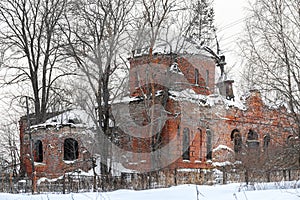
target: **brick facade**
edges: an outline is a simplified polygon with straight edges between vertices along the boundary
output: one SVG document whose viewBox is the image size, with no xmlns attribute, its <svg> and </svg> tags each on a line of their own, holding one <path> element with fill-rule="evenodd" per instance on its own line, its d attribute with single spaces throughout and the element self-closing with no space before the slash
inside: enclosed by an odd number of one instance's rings
<svg viewBox="0 0 300 200">
<path fill-rule="evenodd" d="M 116 116 L 129 112 L 121 122 L 126 125 L 134 122 L 135 126 L 126 127 L 127 132 L 120 126 L 112 129 L 119 139 L 118 146 L 125 150 L 117 156 L 123 159 L 119 160 L 126 168 L 139 171 L 149 171 L 164 168 L 174 169 L 187 168 L 205 169 L 214 167 L 216 163 L 228 162 L 234 162 L 238 153 L 244 149 L 254 145 L 261 152 L 270 146 L 283 146 L 291 133 L 292 120 L 287 118 L 285 114 L 288 110 L 284 107 L 273 109 L 263 104 L 259 91 L 251 91 L 248 97 L 244 99 L 243 105 L 215 94 L 216 90 L 215 75 L 215 63 L 213 59 L 205 55 L 169 54 L 168 55 L 142 56 L 130 59 L 130 68 L 129 83 L 130 99 L 126 102 L 120 101 Z M 35 162 L 35 169 L 39 178 L 46 175 L 59 176 L 66 172 L 78 169 L 89 170 L 91 166 L 90 154 L 85 147 L 80 136 L 84 130 L 83 128 L 68 126 L 47 126 L 32 130 L 31 134 L 34 142 L 41 141 L 43 157 L 41 162 Z M 29 135 L 25 130 L 27 120 L 20 120 L 21 167 L 29 176 L 31 173 Z M 64 161 L 64 142 L 70 138 L 77 141 L 78 152 L 75 159 L 71 161 Z M 160 121 L 153 125 L 154 117 L 166 116 L 162 129 L 153 134 L 150 132 L 159 126 Z M 158 110 L 152 109 L 154 105 L 161 105 Z M 127 131 L 133 131 L 137 135 L 130 135 Z M 36 159 L 40 156 L 35 152 Z"/>
<path fill-rule="evenodd" d="M 134 58 L 130 61 L 133 71 L 130 75 L 130 93 L 132 97 L 138 96 L 142 96 L 148 93 L 146 89 L 150 89 L 150 94 L 157 94 L 157 90 L 164 90 L 154 98 L 149 97 L 142 100 L 129 102 L 129 106 L 131 111 L 130 115 L 133 121 L 142 126 L 144 126 L 151 122 L 151 116 L 145 111 L 155 104 L 161 104 L 168 113 L 168 118 L 162 130 L 158 135 L 161 137 L 158 142 L 155 137 L 144 139 L 133 137 L 125 142 L 126 146 L 131 148 L 131 152 L 150 152 L 150 148 L 154 152 L 169 145 L 169 151 L 162 151 L 163 155 L 159 155 L 157 159 L 153 159 L 153 155 L 149 153 L 142 158 L 137 154 L 126 159 L 124 165 L 128 168 L 140 171 L 147 170 L 154 170 L 160 166 L 171 168 L 212 168 L 215 163 L 230 162 L 234 162 L 238 153 L 244 149 L 254 145 L 262 152 L 267 148 L 271 146 L 281 146 L 285 144 L 288 136 L 292 134 L 289 130 L 292 123 L 292 119 L 287 119 L 286 114 L 287 111 L 285 107 L 274 109 L 264 105 L 259 91 L 251 91 L 249 96 L 245 99 L 244 106 L 237 106 L 236 102 L 226 100 L 216 95 L 209 95 L 214 93 L 215 83 L 215 65 L 213 60 L 208 57 L 200 55 L 160 55 L 151 59 L 142 57 Z M 177 62 L 179 70 L 182 72 L 181 77 L 174 78 L 167 74 L 170 67 L 174 61 Z M 188 89 L 192 89 L 192 93 L 199 96 L 197 100 L 186 96 L 182 97 L 179 95 Z M 185 130 L 188 134 L 189 142 L 188 155 L 184 152 Z M 180 86 L 173 84 L 165 84 L 166 80 L 181 82 L 187 81 L 190 85 Z M 148 84 L 147 78 L 153 76 L 155 78 L 149 82 L 164 83 L 166 87 Z M 199 75 L 198 81 L 195 80 L 195 69 L 198 69 Z M 153 149 L 151 145 L 153 141 L 157 143 L 157 149 Z M 168 158 L 173 156 L 178 158 L 172 162 Z M 258 135 L 253 138 L 249 136 L 252 132 Z M 213 105 L 202 101 L 214 101 Z M 175 97 L 172 94 L 172 90 L 176 90 Z M 177 142 L 170 145 L 168 144 L 173 140 Z M 138 71 L 138 67 L 145 71 Z M 207 99 L 200 96 L 205 95 Z M 235 137 L 239 136 L 238 141 Z M 204 78 L 208 74 L 208 78 Z"/>
<path fill-rule="evenodd" d="M 37 177 L 48 177 L 55 178 L 60 176 L 67 172 L 69 172 L 80 169 L 87 171 L 91 168 L 91 156 L 84 146 L 81 141 L 81 133 L 84 129 L 67 126 L 57 127 L 55 126 L 40 127 L 35 129 L 31 129 L 32 140 L 34 160 L 34 166 Z M 29 134 L 26 128 L 26 120 L 20 120 L 20 143 L 21 147 L 20 149 L 21 171 L 31 177 L 32 169 L 32 165 L 30 155 L 30 143 Z M 66 139 L 70 139 L 70 138 L 79 143 L 75 150 L 79 152 L 74 159 L 70 159 L 64 160 L 65 158 L 64 151 L 67 150 L 64 146 Z M 41 145 L 40 153 L 42 157 L 38 161 L 38 154 L 37 141 L 41 141 Z M 75 154 L 78 152 L 72 152 Z"/>
</svg>

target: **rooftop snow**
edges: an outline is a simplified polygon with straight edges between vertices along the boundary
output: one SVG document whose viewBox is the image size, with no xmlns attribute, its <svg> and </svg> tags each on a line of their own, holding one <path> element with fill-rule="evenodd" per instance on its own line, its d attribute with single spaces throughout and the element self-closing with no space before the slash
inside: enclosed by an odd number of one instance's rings
<svg viewBox="0 0 300 200">
<path fill-rule="evenodd" d="M 200 54 L 209 57 L 213 56 L 203 48 L 205 46 L 200 46 L 200 41 L 193 41 L 188 38 L 185 38 L 181 36 L 173 36 L 167 41 L 158 39 L 153 48 L 152 54 L 168 54 L 172 53 L 183 54 L 194 54 L 198 55 Z M 134 50 L 134 54 L 135 58 L 137 56 L 148 55 L 150 47 L 149 46 L 145 46 Z"/>
<path fill-rule="evenodd" d="M 179 91 L 169 91 L 170 95 L 171 93 L 171 98 L 175 100 L 182 100 L 189 101 L 192 103 L 198 103 L 204 106 L 211 106 L 223 104 L 227 107 L 225 108 L 232 107 L 236 107 L 242 110 L 245 110 L 246 108 L 244 104 L 242 102 L 238 101 L 234 101 L 228 100 L 224 97 L 220 95 L 216 94 L 209 95 L 207 96 L 195 93 L 195 91 L 191 89 L 185 89 L 187 90 Z"/>
<path fill-rule="evenodd" d="M 44 123 L 31 126 L 31 128 L 45 128 L 51 126 L 71 125 L 75 127 L 94 127 L 94 123 L 90 115 L 88 115 L 86 111 L 78 109 L 72 109 L 74 110 L 70 110 L 51 118 L 45 121 Z"/>
<path fill-rule="evenodd" d="M 227 146 L 225 145 L 219 145 L 219 146 L 215 148 L 212 150 L 213 152 L 223 150 L 227 150 L 233 152 L 233 150 Z"/>
</svg>

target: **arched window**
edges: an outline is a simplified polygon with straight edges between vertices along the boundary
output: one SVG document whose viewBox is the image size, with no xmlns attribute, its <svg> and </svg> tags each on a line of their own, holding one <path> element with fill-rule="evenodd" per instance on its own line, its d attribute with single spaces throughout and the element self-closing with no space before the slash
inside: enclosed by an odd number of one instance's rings
<svg viewBox="0 0 300 200">
<path fill-rule="evenodd" d="M 183 152 L 182 156 L 183 160 L 189 160 L 190 158 L 190 146 L 189 148 L 190 144 L 189 146 L 190 143 L 189 128 L 184 128 L 183 131 L 182 147 L 182 152 Z"/>
<path fill-rule="evenodd" d="M 286 141 L 288 145 L 293 145 L 294 143 L 295 137 L 294 139 L 293 135 L 290 135 L 288 136 Z"/>
<path fill-rule="evenodd" d="M 258 135 L 257 132 L 253 131 L 255 130 L 249 129 L 249 131 L 247 135 L 247 144 L 249 148 L 255 148 L 259 147 Z"/>
<path fill-rule="evenodd" d="M 78 142 L 75 140 L 71 138 L 67 138 L 66 140 L 65 138 L 64 145 L 64 160 L 68 160 L 69 161 L 73 160 L 78 159 L 79 152 L 78 151 Z"/>
<path fill-rule="evenodd" d="M 247 140 L 258 140 L 258 134 L 254 131 L 251 129 L 250 128 L 247 136 Z"/>
<path fill-rule="evenodd" d="M 233 129 L 230 136 L 232 142 L 234 139 L 234 137 L 235 133 L 239 133 L 240 131 L 237 129 Z"/>
<path fill-rule="evenodd" d="M 263 141 L 263 147 L 265 151 L 268 147 L 270 142 L 270 136 L 268 133 L 264 136 Z"/>
<path fill-rule="evenodd" d="M 206 130 L 206 142 L 207 152 L 206 156 L 207 160 L 211 160 L 212 158 L 212 133 L 210 129 L 208 127 Z"/>
<path fill-rule="evenodd" d="M 43 162 L 43 145 L 41 140 L 37 140 L 35 143 L 35 148 L 34 161 L 37 162 Z"/>
<path fill-rule="evenodd" d="M 199 83 L 199 71 L 196 67 L 195 69 L 195 84 L 198 85 Z"/>
<path fill-rule="evenodd" d="M 234 145 L 234 149 L 235 153 L 239 153 L 241 151 L 242 147 L 242 138 L 239 130 L 238 129 L 234 129 L 233 131 L 232 129 L 231 136 L 231 140 L 232 140 Z"/>
</svg>

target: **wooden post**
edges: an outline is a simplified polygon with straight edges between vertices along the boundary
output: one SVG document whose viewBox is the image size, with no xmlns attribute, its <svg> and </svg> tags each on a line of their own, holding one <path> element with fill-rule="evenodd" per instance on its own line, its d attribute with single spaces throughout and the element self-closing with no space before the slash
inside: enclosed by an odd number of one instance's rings
<svg viewBox="0 0 300 200">
<path fill-rule="evenodd" d="M 174 185 L 177 186 L 177 169 L 175 167 L 174 172 Z"/>
<path fill-rule="evenodd" d="M 223 184 L 226 184 L 227 182 L 227 178 L 226 167 L 224 166 L 222 167 L 223 171 L 222 169 L 223 175 Z"/>
<path fill-rule="evenodd" d="M 65 194 L 66 185 L 65 184 L 65 177 L 66 179 L 65 174 L 64 172 L 63 179 L 63 194 Z"/>
<path fill-rule="evenodd" d="M 9 180 L 10 193 L 13 193 L 13 189 L 12 178 L 12 173 L 10 173 Z"/>
</svg>

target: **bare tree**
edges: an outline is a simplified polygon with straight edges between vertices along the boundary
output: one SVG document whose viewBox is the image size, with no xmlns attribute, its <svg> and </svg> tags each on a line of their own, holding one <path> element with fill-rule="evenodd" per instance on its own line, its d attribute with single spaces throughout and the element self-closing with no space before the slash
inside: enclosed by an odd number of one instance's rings
<svg viewBox="0 0 300 200">
<path fill-rule="evenodd" d="M 3 70 L 6 70 L 4 80 L 4 85 L 18 84 L 27 85 L 27 90 L 32 90 L 29 92 L 23 91 L 23 95 L 30 96 L 33 102 L 35 115 L 36 119 L 35 123 L 40 123 L 46 119 L 46 113 L 49 106 L 52 93 L 56 91 L 55 83 L 64 76 L 72 74 L 66 65 L 65 67 L 63 62 L 65 58 L 61 53 L 60 49 L 63 44 L 62 33 L 59 28 L 59 23 L 61 23 L 63 13 L 66 7 L 67 1 L 51 0 L 47 0 L 43 1 L 39 0 L 35 1 L 23 0 L 5 0 L 0 2 L 0 8 L 1 24 L 0 37 L 3 47 L 2 49 L 6 49 L 2 66 Z"/>
<path fill-rule="evenodd" d="M 161 30 L 163 27 L 167 19 L 168 15 L 172 10 L 172 8 L 176 7 L 176 1 L 174 0 L 152 0 L 148 1 L 146 0 L 141 1 L 143 13 L 142 11 L 143 16 L 139 19 L 143 22 L 143 28 L 145 28 L 146 34 L 148 31 L 149 41 L 147 42 L 149 45 L 149 55 L 152 56 L 153 48 L 156 42 L 160 35 Z"/>
<path fill-rule="evenodd" d="M 19 157 L 18 146 L 18 131 L 17 123 L 11 123 L 13 124 L 9 124 L 3 125 L 1 127 L 0 132 L 2 136 L 1 141 L 1 147 L 0 151 L 2 162 L 4 161 L 4 166 L 1 166 L 3 170 L 3 172 L 11 173 L 13 177 L 16 177 L 18 174 Z"/>
<path fill-rule="evenodd" d="M 300 119 L 298 115 L 299 108 L 299 96 L 300 82 L 299 78 L 300 62 L 300 52 L 298 48 L 299 42 L 299 31 L 300 25 L 299 1 L 288 2 L 279 0 L 273 1 L 271 2 L 263 0 L 259 0 L 252 6 L 251 11 L 252 15 L 247 23 L 247 34 L 243 40 L 242 50 L 243 52 L 243 56 L 247 62 L 246 67 L 244 72 L 246 81 L 252 89 L 255 88 L 263 91 L 266 99 L 274 103 L 279 100 L 286 101 L 290 110 L 291 110 L 295 120 L 298 123 Z M 299 126 L 297 132 L 300 133 Z"/>
<path fill-rule="evenodd" d="M 300 53 L 299 49 L 300 15 L 299 8 L 300 0 L 290 1 L 276 0 L 272 1 L 262 0 L 257 0 L 249 10 L 250 15 L 246 23 L 246 34 L 241 43 L 242 55 L 246 62 L 244 71 L 243 82 L 247 89 L 259 89 L 262 93 L 266 101 L 272 105 L 277 106 L 285 104 L 291 112 L 286 112 L 286 116 L 290 118 L 291 126 L 294 130 L 290 132 L 296 136 L 300 136 L 300 119 L 299 112 L 300 106 L 299 102 L 300 94 Z"/>
<path fill-rule="evenodd" d="M 85 100 L 81 104 L 92 116 L 97 129 L 97 140 L 100 144 L 99 148 L 99 152 L 101 156 L 101 172 L 103 176 L 110 174 L 110 166 L 108 162 L 111 161 L 109 152 L 111 135 L 110 122 L 109 102 L 114 98 L 114 93 L 122 84 L 122 80 L 116 84 L 112 84 L 112 79 L 115 78 L 114 73 L 120 68 L 122 60 L 120 57 L 122 53 L 122 47 L 126 45 L 124 36 L 129 18 L 129 13 L 132 7 L 133 2 L 129 0 L 117 0 L 83 1 L 74 2 L 70 7 L 72 15 L 66 16 L 67 20 L 67 31 L 64 33 L 67 35 L 69 44 L 67 51 L 74 59 L 78 68 L 82 72 L 81 80 L 88 84 L 82 84 L 83 88 L 88 88 L 83 92 Z"/>
</svg>

